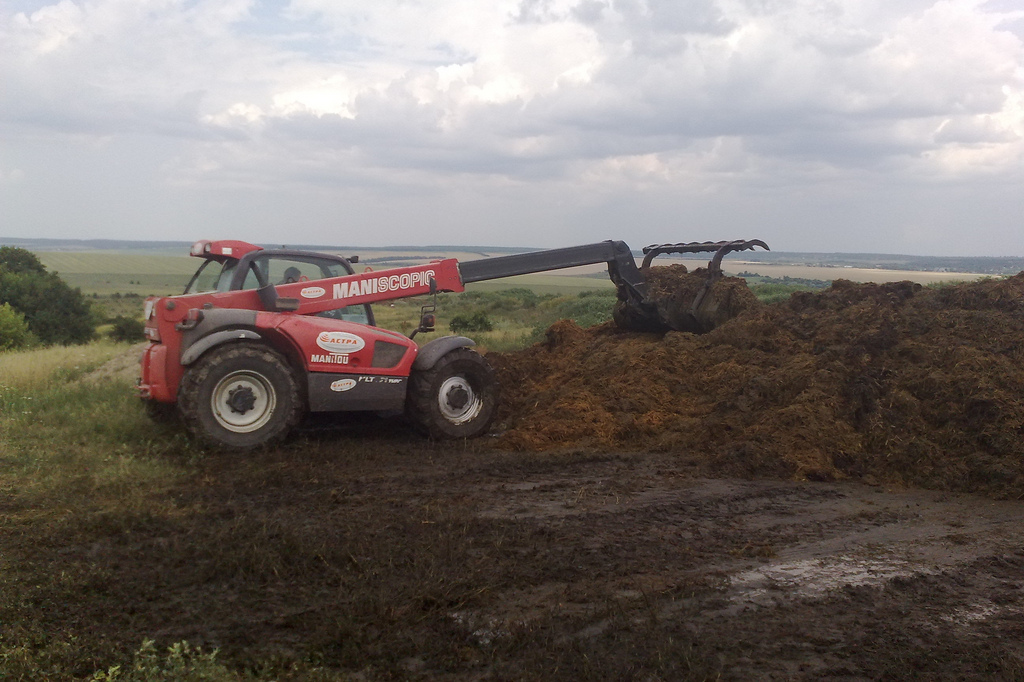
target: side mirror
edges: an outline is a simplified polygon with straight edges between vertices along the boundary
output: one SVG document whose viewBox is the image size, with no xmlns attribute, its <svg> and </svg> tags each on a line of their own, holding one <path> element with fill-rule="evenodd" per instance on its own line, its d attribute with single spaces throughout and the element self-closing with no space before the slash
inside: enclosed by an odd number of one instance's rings
<svg viewBox="0 0 1024 682">
<path fill-rule="evenodd" d="M 418 328 L 412 331 L 410 335 L 410 339 L 414 338 L 418 332 L 429 333 L 435 331 L 436 319 L 434 312 L 436 309 L 436 300 L 437 286 L 436 279 L 431 277 L 429 281 L 430 294 L 434 297 L 430 303 L 421 307 L 421 318 Z"/>
<path fill-rule="evenodd" d="M 271 312 L 297 311 L 299 307 L 299 300 L 295 298 L 279 298 L 275 286 L 270 283 L 257 289 L 257 293 L 264 309 Z"/>
</svg>

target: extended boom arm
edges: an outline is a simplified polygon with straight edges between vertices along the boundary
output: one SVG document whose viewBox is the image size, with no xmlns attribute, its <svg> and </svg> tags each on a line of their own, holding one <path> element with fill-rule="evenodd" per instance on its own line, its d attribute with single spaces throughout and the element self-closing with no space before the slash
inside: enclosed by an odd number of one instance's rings
<svg viewBox="0 0 1024 682">
<path fill-rule="evenodd" d="M 459 268 L 463 282 L 467 283 L 599 263 L 607 263 L 610 277 L 616 284 L 627 288 L 633 296 L 642 299 L 646 296 L 646 285 L 643 277 L 637 267 L 630 248 L 622 241 L 609 241 L 592 244 L 484 259 L 460 263 Z"/>
<path fill-rule="evenodd" d="M 610 277 L 630 299 L 641 300 L 646 296 L 646 285 L 628 246 L 623 241 L 607 241 L 592 244 L 462 262 L 451 259 L 440 260 L 424 265 L 405 267 L 314 281 L 263 287 L 259 293 L 264 309 L 312 314 L 340 307 L 422 295 L 430 292 L 430 281 L 434 280 L 437 291 L 460 292 L 470 283 L 599 263 L 607 263 Z"/>
</svg>

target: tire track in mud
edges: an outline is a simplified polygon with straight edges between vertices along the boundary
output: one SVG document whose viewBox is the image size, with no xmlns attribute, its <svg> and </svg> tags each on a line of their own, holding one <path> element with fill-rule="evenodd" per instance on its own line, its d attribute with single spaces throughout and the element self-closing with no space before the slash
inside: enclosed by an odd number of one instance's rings
<svg viewBox="0 0 1024 682">
<path fill-rule="evenodd" d="M 814 678 L 818 676 L 864 679 L 903 673 L 898 661 L 918 656 L 942 661 L 946 653 L 966 662 L 962 678 L 971 679 L 970 666 L 989 666 L 992 658 L 1004 661 L 1011 680 L 1024 666 L 1024 649 L 1008 641 L 1006 633 L 1020 634 L 1024 599 L 1024 504 L 943 492 L 892 490 L 862 484 L 694 479 L 672 474 L 664 456 L 636 455 L 558 474 L 525 475 L 514 481 L 479 481 L 471 494 L 479 517 L 556 527 L 560 537 L 575 543 L 577 554 L 597 553 L 602 559 L 584 562 L 576 580 L 548 581 L 490 596 L 496 611 L 461 611 L 454 616 L 490 642 L 506 632 L 554 617 L 583 623 L 574 636 L 585 639 L 606 636 L 615 619 L 597 616 L 613 602 L 626 610 L 638 607 L 666 631 L 678 629 L 718 650 L 721 674 L 728 679 Z M 985 660 L 980 662 L 963 653 L 965 642 Z"/>
</svg>

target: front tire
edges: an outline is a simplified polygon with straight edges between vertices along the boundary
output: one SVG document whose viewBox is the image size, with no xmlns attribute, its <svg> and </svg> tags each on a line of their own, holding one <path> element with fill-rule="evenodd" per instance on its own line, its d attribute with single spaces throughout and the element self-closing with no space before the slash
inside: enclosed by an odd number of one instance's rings
<svg viewBox="0 0 1024 682">
<path fill-rule="evenodd" d="M 431 437 L 441 439 L 474 438 L 485 433 L 496 415 L 498 402 L 499 388 L 492 368 L 482 356 L 467 348 L 456 348 L 439 359 L 431 369 L 415 372 L 410 376 L 405 412 L 415 427 Z"/>
<path fill-rule="evenodd" d="M 274 443 L 284 438 L 299 421 L 303 413 L 297 382 L 287 361 L 276 351 L 258 344 L 238 342 L 212 349 L 187 370 L 182 380 L 178 398 L 180 410 L 186 426 L 196 439 L 208 445 L 236 449 L 250 449 Z"/>
</svg>

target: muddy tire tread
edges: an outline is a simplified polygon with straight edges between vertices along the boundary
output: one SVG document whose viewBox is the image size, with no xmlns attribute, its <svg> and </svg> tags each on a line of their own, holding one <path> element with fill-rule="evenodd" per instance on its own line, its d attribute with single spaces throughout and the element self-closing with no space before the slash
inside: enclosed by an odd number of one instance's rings
<svg viewBox="0 0 1024 682">
<path fill-rule="evenodd" d="M 273 445 L 283 440 L 300 421 L 304 412 L 304 405 L 297 381 L 287 360 L 277 351 L 267 346 L 251 342 L 238 342 L 212 349 L 186 370 L 179 388 L 178 405 L 181 418 L 192 437 L 201 444 L 216 449 L 251 449 Z M 213 418 L 207 419 L 203 411 L 209 407 L 210 395 L 203 395 L 203 388 L 215 373 L 237 362 L 246 364 L 255 361 L 265 363 L 274 371 L 279 371 L 281 382 L 274 382 L 278 401 L 282 411 L 272 419 L 272 424 L 250 434 L 236 434 L 210 424 Z M 210 427 L 223 433 L 220 437 L 210 431 Z"/>
<path fill-rule="evenodd" d="M 440 358 L 432 368 L 415 372 L 410 376 L 406 402 L 406 416 L 417 430 L 434 439 L 449 439 L 472 438 L 485 434 L 496 416 L 499 397 L 499 385 L 493 369 L 481 355 L 471 349 L 463 347 L 454 349 Z M 458 374 L 466 375 L 484 402 L 480 415 L 465 424 L 452 424 L 443 417 L 437 404 L 437 390 L 445 378 Z"/>
</svg>

